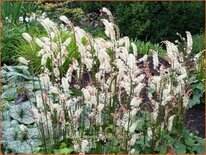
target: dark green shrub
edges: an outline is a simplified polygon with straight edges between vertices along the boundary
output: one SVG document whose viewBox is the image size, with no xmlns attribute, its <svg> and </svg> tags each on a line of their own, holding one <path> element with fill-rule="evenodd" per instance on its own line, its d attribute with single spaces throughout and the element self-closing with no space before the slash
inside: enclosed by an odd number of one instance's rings
<svg viewBox="0 0 206 155">
<path fill-rule="evenodd" d="M 205 8 L 204 2 L 151 2 L 109 2 L 111 3 L 105 2 L 95 2 L 97 3 L 89 2 L 78 2 L 80 3 L 75 3 L 77 6 L 82 8 L 85 13 L 94 12 L 99 12 L 100 7 L 106 7 L 111 10 L 114 15 L 115 15 L 117 19 L 116 23 L 120 28 L 120 30 L 123 34 L 133 38 L 137 38 L 146 41 L 150 40 L 152 42 L 159 42 L 166 39 L 173 41 L 176 39 L 176 33 L 184 34 L 186 31 L 190 31 L 193 35 L 201 33 L 199 32 L 204 32 L 204 6 Z"/>
<path fill-rule="evenodd" d="M 203 50 L 204 48 L 205 50 L 205 35 L 203 34 L 196 34 L 198 35 L 194 35 L 193 38 L 193 53 L 197 53 Z"/>
</svg>

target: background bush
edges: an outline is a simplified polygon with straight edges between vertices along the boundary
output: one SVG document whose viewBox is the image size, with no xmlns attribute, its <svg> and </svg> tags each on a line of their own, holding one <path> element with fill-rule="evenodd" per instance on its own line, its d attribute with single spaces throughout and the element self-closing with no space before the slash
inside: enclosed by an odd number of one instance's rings
<svg viewBox="0 0 206 155">
<path fill-rule="evenodd" d="M 137 38 L 145 41 L 149 40 L 156 43 L 166 39 L 172 40 L 176 40 L 176 32 L 181 33 L 179 34 L 184 34 L 186 30 L 191 32 L 191 34 L 198 34 L 204 31 L 204 9 L 205 5 L 204 2 L 151 2 L 109 2 L 111 3 L 105 2 L 79 2 L 75 4 L 81 8 L 87 13 L 92 12 L 98 12 L 104 6 L 111 10 L 116 17 L 117 21 L 116 21 L 120 28 L 120 30 L 123 34 L 128 36 L 131 38 Z M 74 4 L 68 3 L 68 7 L 73 7 Z"/>
</svg>

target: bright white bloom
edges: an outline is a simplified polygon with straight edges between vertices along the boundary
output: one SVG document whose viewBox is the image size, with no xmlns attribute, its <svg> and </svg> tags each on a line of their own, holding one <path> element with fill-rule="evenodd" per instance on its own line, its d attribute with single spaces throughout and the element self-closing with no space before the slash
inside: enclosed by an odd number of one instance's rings
<svg viewBox="0 0 206 155">
<path fill-rule="evenodd" d="M 140 75 L 133 80 L 134 81 L 138 84 L 138 83 L 142 82 L 142 81 L 145 77 L 147 75 L 144 74 L 142 74 Z"/>
<path fill-rule="evenodd" d="M 84 139 L 86 140 L 82 140 L 81 145 L 81 153 L 85 153 L 89 151 L 89 144 L 88 140 Z"/>
<path fill-rule="evenodd" d="M 20 57 L 19 56 L 18 61 L 23 64 L 28 65 L 28 64 L 30 61 L 25 59 L 24 57 Z"/>
<path fill-rule="evenodd" d="M 57 104 L 52 104 L 51 106 L 51 110 L 54 111 L 54 110 L 57 111 L 58 114 L 60 114 L 60 113 L 63 109 L 61 105 Z"/>
<path fill-rule="evenodd" d="M 87 87 L 82 89 L 83 94 L 84 96 L 84 100 L 87 105 L 92 106 L 92 104 L 96 105 L 97 104 L 97 100 L 96 95 L 97 91 L 96 87 L 92 86 L 87 86 Z"/>
<path fill-rule="evenodd" d="M 158 112 L 159 111 L 155 110 L 152 112 L 152 116 L 154 117 L 152 117 L 155 122 L 156 122 L 158 114 Z"/>
<path fill-rule="evenodd" d="M 139 138 L 142 134 L 143 133 L 139 133 L 137 134 L 133 134 L 131 139 L 129 140 L 129 144 L 130 146 L 134 146 L 137 140 L 138 138 L 139 140 Z"/>
<path fill-rule="evenodd" d="M 204 50 L 200 52 L 194 56 L 194 60 L 196 64 L 197 62 L 202 55 L 205 51 L 206 50 Z"/>
<path fill-rule="evenodd" d="M 183 97 L 183 104 L 184 108 L 188 108 L 187 107 L 189 101 L 189 97 L 186 93 Z"/>
<path fill-rule="evenodd" d="M 103 109 L 105 105 L 103 104 L 99 104 L 97 108 L 100 113 Z"/>
<path fill-rule="evenodd" d="M 49 94 L 50 92 L 50 94 L 54 93 L 55 94 L 59 94 L 60 92 L 59 88 L 55 86 L 50 86 Z"/>
<path fill-rule="evenodd" d="M 24 18 L 22 16 L 20 17 L 19 18 L 19 22 L 23 22 Z"/>
<path fill-rule="evenodd" d="M 62 79 L 62 86 L 63 88 L 65 93 L 67 93 L 70 85 L 69 86 L 68 78 L 67 80 L 64 76 Z"/>
<path fill-rule="evenodd" d="M 98 58 L 100 62 L 100 66 L 99 69 L 101 70 L 105 70 L 106 72 L 110 72 L 111 71 L 111 67 L 110 63 L 111 59 L 109 55 L 107 53 L 105 48 L 101 49 L 98 53 Z"/>
<path fill-rule="evenodd" d="M 173 122 L 175 115 L 173 115 L 169 117 L 168 122 L 168 131 L 171 131 L 172 130 Z"/>
<path fill-rule="evenodd" d="M 131 45 L 133 49 L 133 53 L 136 57 L 137 55 L 137 50 L 138 52 L 137 47 L 134 43 L 131 43 Z"/>
<path fill-rule="evenodd" d="M 44 108 L 43 101 L 41 93 L 38 93 L 36 96 L 37 108 L 39 109 L 43 109 Z"/>
<path fill-rule="evenodd" d="M 107 36 L 108 37 L 112 39 L 110 40 L 115 40 L 115 34 L 116 36 L 114 28 L 114 24 L 109 22 L 108 20 L 104 19 L 102 19 L 102 21 L 105 26 L 105 33 Z"/>
<path fill-rule="evenodd" d="M 191 33 L 188 31 L 186 31 L 187 41 L 187 46 L 186 50 L 187 54 L 190 54 L 192 50 L 192 48 L 193 42 Z"/>
<path fill-rule="evenodd" d="M 34 39 L 38 46 L 42 48 L 44 47 L 44 43 L 38 38 L 36 38 Z"/>
<path fill-rule="evenodd" d="M 46 18 L 47 16 L 46 12 L 43 12 L 42 15 L 42 17 Z"/>
<path fill-rule="evenodd" d="M 132 148 L 134 149 L 131 149 L 129 153 L 132 154 L 134 154 L 136 151 L 136 149 Z"/>
<path fill-rule="evenodd" d="M 36 18 L 36 14 L 34 13 L 32 13 L 29 20 L 32 21 L 34 21 Z"/>
<path fill-rule="evenodd" d="M 137 63 L 135 56 L 133 54 L 129 54 L 127 60 L 128 58 L 127 63 L 128 67 L 130 68 L 131 72 L 135 72 L 137 70 L 136 61 Z"/>
<path fill-rule="evenodd" d="M 135 116 L 137 113 L 139 109 L 140 108 L 132 108 L 131 112 L 131 116 Z"/>
<path fill-rule="evenodd" d="M 171 101 L 173 97 L 170 95 L 168 96 L 162 101 L 161 105 L 164 106 L 170 101 Z"/>
<path fill-rule="evenodd" d="M 54 36 L 55 35 L 57 34 L 57 25 L 48 18 L 44 18 L 46 19 L 42 19 L 40 23 L 41 23 L 41 24 L 44 28 L 46 30 L 47 34 L 53 38 Z M 54 35 L 50 35 L 53 33 Z"/>
<path fill-rule="evenodd" d="M 142 89 L 145 85 L 144 83 L 140 83 L 134 88 L 134 92 L 136 96 L 139 96 Z"/>
<path fill-rule="evenodd" d="M 148 55 L 144 55 L 143 57 L 138 60 L 138 62 L 146 62 L 148 58 Z"/>
<path fill-rule="evenodd" d="M 153 54 L 152 57 L 153 55 L 153 68 L 156 69 L 157 69 L 157 68 L 159 64 L 158 53 L 154 50 L 152 50 Z"/>
<path fill-rule="evenodd" d="M 179 54 L 177 46 L 169 41 L 164 41 L 162 42 L 166 44 L 167 54 L 168 58 L 169 56 L 169 62 L 171 65 L 173 61 L 178 59 L 177 58 L 177 57 Z"/>
<path fill-rule="evenodd" d="M 29 17 L 25 17 L 25 21 L 28 23 L 30 21 Z"/>
<path fill-rule="evenodd" d="M 187 74 L 182 74 L 184 75 L 181 75 L 177 77 L 177 81 L 181 81 L 185 79 L 187 76 Z"/>
<path fill-rule="evenodd" d="M 40 83 L 41 83 L 41 87 L 43 87 L 43 89 L 44 89 L 48 88 L 51 84 L 49 75 L 45 73 L 43 73 L 39 75 Z"/>
<path fill-rule="evenodd" d="M 32 40 L 32 37 L 27 33 L 23 33 L 22 36 L 23 38 L 29 42 L 33 41 Z"/>
<path fill-rule="evenodd" d="M 81 109 L 79 109 L 75 111 L 74 116 L 75 118 L 79 118 L 83 110 Z"/>
<path fill-rule="evenodd" d="M 153 134 L 151 128 L 149 127 L 147 131 L 148 138 L 149 142 L 152 138 Z"/>
<path fill-rule="evenodd" d="M 130 105 L 136 107 L 134 108 L 140 107 L 138 106 L 142 103 L 142 99 L 138 97 L 134 97 L 131 102 Z"/>
<path fill-rule="evenodd" d="M 79 152 L 80 148 L 79 144 L 76 142 L 74 144 L 74 151 Z"/>
<path fill-rule="evenodd" d="M 60 18 L 58 18 L 69 26 L 72 27 L 73 25 L 71 21 L 65 16 L 60 16 Z"/>
<path fill-rule="evenodd" d="M 112 16 L 112 12 L 111 14 L 110 10 L 106 9 L 108 8 L 103 7 L 102 10 L 104 12 L 109 16 Z"/>
<path fill-rule="evenodd" d="M 131 133 L 134 133 L 135 130 L 139 122 L 140 121 L 138 121 L 134 122 L 129 128 L 129 132 Z"/>
</svg>

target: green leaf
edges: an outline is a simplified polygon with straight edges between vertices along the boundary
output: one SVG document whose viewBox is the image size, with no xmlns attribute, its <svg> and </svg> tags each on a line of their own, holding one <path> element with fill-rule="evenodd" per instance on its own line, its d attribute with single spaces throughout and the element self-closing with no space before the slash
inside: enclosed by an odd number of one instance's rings
<svg viewBox="0 0 206 155">
<path fill-rule="evenodd" d="M 13 119 L 17 120 L 22 123 L 25 124 L 30 124 L 35 122 L 35 121 L 33 117 L 32 106 L 29 101 L 25 101 L 27 102 L 23 102 L 20 104 L 11 106 L 10 111 L 10 115 Z"/>
<path fill-rule="evenodd" d="M 193 147 L 193 150 L 197 152 L 197 154 L 205 154 L 205 148 L 203 143 L 203 145 L 199 144 L 195 144 Z"/>
<path fill-rule="evenodd" d="M 149 93 L 153 94 L 155 91 L 155 89 L 148 87 L 150 88 L 147 88 Z"/>
<path fill-rule="evenodd" d="M 85 45 L 87 44 L 87 41 L 86 37 L 83 37 L 82 40 L 82 44 Z"/>
<path fill-rule="evenodd" d="M 195 84 L 195 88 L 199 89 L 200 91 L 204 92 L 204 84 L 201 82 L 199 82 L 196 86 Z"/>
<path fill-rule="evenodd" d="M 17 91 L 16 87 L 14 88 L 10 88 L 3 92 L 2 97 L 2 99 L 9 100 L 7 101 L 12 101 L 16 99 L 17 95 Z"/>
<path fill-rule="evenodd" d="M 9 111 L 7 110 L 8 111 L 3 111 L 3 112 L 2 116 L 4 121 L 10 121 L 11 119 Z"/>
<path fill-rule="evenodd" d="M 32 146 L 30 145 L 25 141 L 21 142 L 23 141 L 12 141 L 14 142 L 9 142 L 8 144 L 8 148 L 12 150 L 11 151 L 14 153 L 25 154 L 31 154 L 32 152 Z"/>
<path fill-rule="evenodd" d="M 189 146 L 193 146 L 195 142 L 195 140 L 193 140 L 193 138 L 189 136 L 188 135 L 185 139 L 185 144 Z"/>
<path fill-rule="evenodd" d="M 69 154 L 74 151 L 73 150 L 72 148 L 71 148 L 63 148 L 65 149 L 60 149 L 60 154 Z"/>
<path fill-rule="evenodd" d="M 9 128 L 11 127 L 10 121 L 2 121 L 2 130 L 5 131 Z"/>
<path fill-rule="evenodd" d="M 15 127 L 19 126 L 19 122 L 17 120 L 13 120 L 10 122 L 11 126 L 12 127 L 17 128 Z"/>
<path fill-rule="evenodd" d="M 167 153 L 167 146 L 163 145 L 160 145 L 162 146 L 158 146 L 160 147 L 159 154 L 163 154 Z"/>
<path fill-rule="evenodd" d="M 179 154 L 185 154 L 186 152 L 186 146 L 185 145 L 180 143 L 176 143 L 174 148 L 176 153 Z"/>
</svg>

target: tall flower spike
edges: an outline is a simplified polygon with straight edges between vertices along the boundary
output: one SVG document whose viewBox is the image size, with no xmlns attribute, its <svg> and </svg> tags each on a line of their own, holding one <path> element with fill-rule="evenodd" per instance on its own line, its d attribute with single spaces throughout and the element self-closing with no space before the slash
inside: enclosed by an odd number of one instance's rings
<svg viewBox="0 0 206 155">
<path fill-rule="evenodd" d="M 159 65 L 158 52 L 154 50 L 151 50 L 153 54 L 152 56 L 153 58 L 153 68 L 156 69 L 157 69 L 158 65 Z"/>
<path fill-rule="evenodd" d="M 134 43 L 131 43 L 132 49 L 133 49 L 133 53 L 136 57 L 137 55 L 137 50 L 138 52 L 137 47 Z"/>
<path fill-rule="evenodd" d="M 175 116 L 176 115 L 173 115 L 169 117 L 168 122 L 168 131 L 171 131 L 172 129 L 173 124 L 173 120 Z"/>
<path fill-rule="evenodd" d="M 18 61 L 23 64 L 28 65 L 28 64 L 30 61 L 25 59 L 24 57 L 20 57 L 19 56 Z"/>
<path fill-rule="evenodd" d="M 22 36 L 23 38 L 29 42 L 33 41 L 32 40 L 32 37 L 27 33 L 23 33 Z"/>
<path fill-rule="evenodd" d="M 187 41 L 187 46 L 186 50 L 187 54 L 190 54 L 192 50 L 192 48 L 193 42 L 191 33 L 188 31 L 186 31 Z"/>
<path fill-rule="evenodd" d="M 110 22 L 114 23 L 114 21 L 112 13 L 110 12 L 111 11 L 106 8 L 104 7 L 103 6 L 102 11 L 106 13 L 109 17 Z"/>
<path fill-rule="evenodd" d="M 65 16 L 60 16 L 60 18 L 58 18 L 70 27 L 73 27 L 73 23 Z"/>
</svg>

